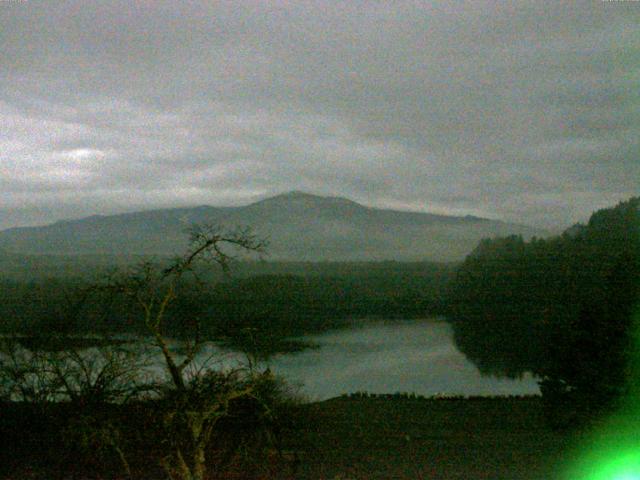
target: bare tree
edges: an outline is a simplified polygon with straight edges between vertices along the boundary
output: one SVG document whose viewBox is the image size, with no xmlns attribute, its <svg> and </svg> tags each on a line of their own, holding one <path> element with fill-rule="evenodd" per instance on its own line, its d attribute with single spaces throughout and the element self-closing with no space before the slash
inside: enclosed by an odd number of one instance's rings
<svg viewBox="0 0 640 480">
<path fill-rule="evenodd" d="M 247 228 L 227 231 L 211 225 L 195 225 L 190 230 L 190 247 L 184 255 L 173 260 L 171 264 L 163 268 L 151 262 L 145 262 L 139 265 L 132 271 L 109 279 L 106 288 L 122 293 L 134 301 L 142 309 L 144 325 L 153 338 L 155 344 L 161 351 L 168 371 L 174 386 L 178 390 L 186 389 L 185 376 L 185 369 L 191 364 L 202 347 L 198 324 L 194 337 L 187 341 L 185 358 L 180 362 L 170 348 L 164 332 L 167 310 L 178 294 L 177 289 L 184 277 L 190 275 L 200 284 L 195 268 L 198 263 L 206 262 L 222 269 L 223 273 L 228 273 L 232 262 L 238 254 L 249 252 L 264 253 L 266 245 L 264 241 L 260 240 Z"/>
<path fill-rule="evenodd" d="M 180 352 L 173 348 L 168 336 L 174 330 L 175 308 L 196 297 L 185 295 L 187 288 L 204 288 L 208 285 L 201 278 L 206 264 L 227 273 L 237 255 L 264 253 L 265 244 L 246 229 L 226 230 L 206 225 L 193 227 L 190 232 L 190 246 L 186 253 L 164 265 L 148 261 L 124 271 L 113 272 L 67 301 L 68 306 L 60 311 L 61 319 L 84 319 L 83 307 L 105 320 L 124 312 L 150 335 L 155 355 L 159 351 L 168 375 L 163 385 L 153 384 L 144 375 L 149 364 L 142 362 L 147 351 L 134 344 L 131 348 L 111 345 L 103 348 L 74 347 L 73 338 L 56 337 L 54 343 L 61 349 L 46 351 L 24 348 L 5 341 L 0 350 L 0 398 L 17 398 L 44 404 L 66 400 L 83 407 L 76 418 L 71 419 L 64 436 L 76 449 L 84 445 L 88 458 L 115 455 L 127 476 L 131 477 L 138 457 L 127 457 L 140 439 L 148 449 L 147 454 L 158 461 L 171 480 L 204 480 L 208 467 L 227 468 L 240 445 L 248 445 L 261 435 L 269 436 L 279 417 L 277 413 L 287 395 L 270 371 L 259 372 L 251 362 L 248 369 L 225 370 L 204 368 L 201 355 L 205 341 L 200 334 L 200 316 L 194 319 L 194 328 Z M 132 405 L 129 400 L 143 399 L 155 429 L 151 437 L 141 431 L 139 436 L 109 412 L 116 411 L 106 405 L 117 403 Z M 236 432 L 228 426 L 245 424 Z M 217 456 L 209 455 L 214 442 Z M 134 313 L 128 308 L 132 305 L 138 306 Z M 260 439 L 260 449 L 267 448 Z M 155 394 L 145 395 L 151 388 Z"/>
<path fill-rule="evenodd" d="M 244 378 L 237 372 L 209 372 L 189 379 L 187 368 L 192 365 L 203 345 L 198 322 L 193 337 L 186 341 L 185 353 L 182 358 L 171 350 L 166 334 L 167 311 L 179 294 L 178 287 L 188 274 L 197 284 L 201 283 L 196 270 L 197 264 L 208 263 L 228 274 L 232 262 L 237 255 L 264 252 L 265 242 L 253 235 L 249 229 L 225 230 L 209 225 L 199 225 L 190 229 L 190 247 L 184 255 L 175 259 L 167 267 L 160 267 L 150 262 L 145 262 L 130 272 L 111 277 L 103 288 L 125 295 L 141 309 L 144 326 L 161 352 L 170 378 L 170 387 L 163 392 L 166 410 L 163 418 L 171 448 L 169 453 L 161 459 L 161 464 L 170 478 L 182 480 L 204 480 L 206 472 L 206 452 L 215 426 L 219 420 L 227 414 L 230 402 L 239 398 L 251 395 L 254 389 L 255 378 Z"/>
</svg>

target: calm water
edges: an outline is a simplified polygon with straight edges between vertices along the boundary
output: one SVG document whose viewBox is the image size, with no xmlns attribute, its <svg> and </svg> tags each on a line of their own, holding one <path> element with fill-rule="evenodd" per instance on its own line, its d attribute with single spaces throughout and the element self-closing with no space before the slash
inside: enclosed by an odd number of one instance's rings
<svg viewBox="0 0 640 480">
<path fill-rule="evenodd" d="M 439 394 L 460 395 L 539 394 L 537 382 L 529 376 L 519 380 L 501 379 L 483 376 L 455 347 L 449 325 L 443 322 L 432 320 L 410 321 L 372 321 L 361 322 L 348 329 L 339 330 L 302 338 L 317 344 L 319 348 L 309 349 L 298 353 L 278 355 L 268 362 L 272 371 L 285 377 L 290 383 L 299 387 L 299 392 L 310 400 L 322 400 L 346 393 L 360 391 L 380 393 L 411 392 L 427 396 Z M 208 359 L 214 361 L 207 364 L 214 368 L 232 367 L 244 362 L 245 356 L 221 350 L 214 343 L 208 343 L 196 359 L 196 363 L 202 365 Z M 156 349 L 151 356 L 151 366 L 147 371 L 154 376 L 163 376 L 164 364 Z M 92 356 L 94 349 L 87 349 L 85 353 Z"/>
<path fill-rule="evenodd" d="M 277 357 L 270 362 L 274 372 L 280 373 L 293 382 L 302 382 L 301 392 L 314 400 L 325 399 L 349 392 L 364 391 L 379 393 L 410 392 L 425 395 L 445 394 L 460 395 L 531 394 L 539 393 L 537 382 L 529 375 L 520 380 L 501 379 L 482 376 L 476 367 L 455 347 L 449 325 L 442 322 L 424 320 L 395 322 L 381 321 L 362 323 L 358 328 L 331 332 L 305 338 L 319 344 L 321 348 Z"/>
</svg>

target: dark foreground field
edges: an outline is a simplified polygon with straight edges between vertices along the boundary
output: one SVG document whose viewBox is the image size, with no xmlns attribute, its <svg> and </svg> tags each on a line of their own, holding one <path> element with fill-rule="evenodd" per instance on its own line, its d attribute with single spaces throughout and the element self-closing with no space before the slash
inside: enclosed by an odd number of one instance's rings
<svg viewBox="0 0 640 480">
<path fill-rule="evenodd" d="M 550 431 L 544 420 L 539 398 L 510 399 L 434 400 L 367 398 L 338 398 L 308 406 L 319 418 L 316 428 L 300 433 L 299 442 L 291 440 L 291 446 L 297 445 L 305 454 L 296 477 L 303 479 L 551 479 L 557 478 L 569 439 L 569 434 Z"/>
<path fill-rule="evenodd" d="M 458 400 L 454 399 L 372 398 L 351 397 L 334 399 L 302 406 L 304 417 L 311 420 L 286 432 L 283 444 L 286 465 L 277 473 L 264 471 L 257 478 L 334 479 L 550 479 L 559 478 L 559 470 L 573 434 L 552 431 L 545 423 L 539 398 L 489 398 Z M 39 426 L 25 426 L 20 419 L 2 421 L 3 439 L 24 444 L 32 459 L 39 457 L 36 451 L 42 439 L 35 440 Z M 25 468 L 15 456 L 1 460 L 14 464 L 13 473 L 4 472 L 3 478 L 52 478 L 46 464 L 41 463 L 34 468 Z M 150 467 L 140 478 L 162 478 L 159 470 Z M 4 454 L 26 450 L 15 443 Z M 62 478 L 98 478 L 76 474 L 64 474 Z M 21 431 L 6 432 L 6 427 L 21 425 Z M 123 478 L 120 472 L 114 472 L 113 478 Z M 237 472 L 232 478 L 248 478 Z M 65 461 L 73 461 L 72 451 Z"/>
</svg>

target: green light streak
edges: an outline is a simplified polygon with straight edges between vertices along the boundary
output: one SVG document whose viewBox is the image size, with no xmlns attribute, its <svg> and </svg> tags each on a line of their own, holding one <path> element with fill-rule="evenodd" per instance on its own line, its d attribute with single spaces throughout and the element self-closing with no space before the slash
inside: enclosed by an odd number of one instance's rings
<svg viewBox="0 0 640 480">
<path fill-rule="evenodd" d="M 580 451 L 577 461 L 572 464 L 563 478 L 567 480 L 640 480 L 640 308 L 637 308 L 634 318 L 633 335 L 633 346 L 628 365 L 629 393 L 622 401 L 618 410 L 615 414 L 586 438 L 580 442 Z"/>
<path fill-rule="evenodd" d="M 622 452 L 616 448 L 609 451 L 603 451 L 589 457 L 590 461 L 583 461 L 580 467 L 574 468 L 566 478 L 571 478 L 577 480 L 640 480 L 640 453 L 636 448 L 628 452 Z"/>
</svg>

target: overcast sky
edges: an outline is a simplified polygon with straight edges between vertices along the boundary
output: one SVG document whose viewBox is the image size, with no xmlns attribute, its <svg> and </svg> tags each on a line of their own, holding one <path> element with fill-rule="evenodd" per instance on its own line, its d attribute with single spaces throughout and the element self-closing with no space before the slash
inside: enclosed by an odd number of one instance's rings
<svg viewBox="0 0 640 480">
<path fill-rule="evenodd" d="M 565 227 L 588 218 L 590 212 L 640 193 L 640 1 L 511 2 L 327 1 L 81 1 L 0 0 L 0 228 L 53 222 L 57 219 L 170 206 L 239 205 L 289 190 L 345 196 L 368 205 L 455 214 L 473 214 L 540 226 Z"/>
</svg>

